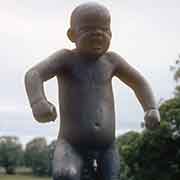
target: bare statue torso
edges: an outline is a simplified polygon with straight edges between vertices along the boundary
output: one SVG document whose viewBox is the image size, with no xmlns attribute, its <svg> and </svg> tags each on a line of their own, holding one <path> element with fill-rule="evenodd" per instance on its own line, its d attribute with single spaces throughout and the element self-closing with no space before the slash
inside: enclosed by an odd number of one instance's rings
<svg viewBox="0 0 180 180">
<path fill-rule="evenodd" d="M 101 176 L 96 179 L 113 180 L 117 180 L 119 172 L 119 155 L 114 142 L 115 138 L 115 122 L 114 101 L 111 82 L 113 75 L 117 77 L 132 89 L 142 106 L 145 112 L 145 124 L 147 128 L 152 129 L 158 127 L 160 118 L 156 105 L 153 94 L 149 85 L 142 75 L 131 66 L 120 56 L 113 52 L 107 52 L 109 47 L 111 38 L 110 19 L 109 11 L 105 7 L 95 3 L 86 3 L 77 7 L 73 12 L 71 18 L 71 26 L 68 30 L 67 34 L 69 39 L 76 44 L 75 50 L 60 50 L 29 70 L 26 75 L 25 80 L 26 88 L 33 114 L 36 120 L 40 122 L 47 122 L 56 120 L 56 108 L 46 98 L 43 87 L 43 82 L 48 80 L 55 76 L 58 80 L 59 91 L 60 117 L 61 117 L 60 130 L 54 155 L 53 166 L 53 180 L 60 180 L 65 179 L 72 180 L 80 180 L 83 173 L 83 169 L 87 166 L 90 172 L 92 169 L 94 160 L 96 160 L 97 165 L 95 174 Z"/>
<path fill-rule="evenodd" d="M 115 71 L 113 64 L 109 59 L 108 54 L 105 54 L 98 59 L 88 58 L 81 56 L 74 52 L 67 52 L 67 58 L 65 65 L 64 70 L 62 74 L 57 75 L 58 79 L 59 89 L 60 107 L 61 123 L 60 136 L 66 139 L 73 144 L 83 144 L 87 146 L 104 146 L 109 144 L 113 142 L 115 133 L 114 100 L 113 102 L 113 97 L 111 81 Z"/>
</svg>

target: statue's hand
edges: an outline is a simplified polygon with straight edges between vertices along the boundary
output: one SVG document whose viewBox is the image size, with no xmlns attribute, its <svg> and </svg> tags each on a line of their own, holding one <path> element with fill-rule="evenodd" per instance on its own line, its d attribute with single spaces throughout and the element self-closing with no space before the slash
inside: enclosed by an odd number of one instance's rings
<svg viewBox="0 0 180 180">
<path fill-rule="evenodd" d="M 144 118 L 145 122 L 145 127 L 148 129 L 153 130 L 159 127 L 160 125 L 160 115 L 158 110 L 156 109 L 152 109 L 148 110 L 145 114 Z"/>
<path fill-rule="evenodd" d="M 55 121 L 55 120 L 57 116 L 56 110 L 55 106 L 46 100 L 43 99 L 32 105 L 32 109 L 34 118 L 39 122 L 45 123 L 46 122 Z"/>
</svg>

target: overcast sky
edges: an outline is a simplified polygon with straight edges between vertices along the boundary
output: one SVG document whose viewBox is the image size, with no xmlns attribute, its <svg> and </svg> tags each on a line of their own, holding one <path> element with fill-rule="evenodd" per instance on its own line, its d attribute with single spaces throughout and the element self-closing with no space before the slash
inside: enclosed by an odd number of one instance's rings
<svg viewBox="0 0 180 180">
<path fill-rule="evenodd" d="M 24 74 L 31 66 L 41 61 L 54 52 L 59 49 L 66 48 L 74 48 L 74 45 L 70 42 L 66 36 L 66 32 L 69 27 L 69 18 L 72 11 L 79 4 L 88 1 L 78 0 L 67 0 L 65 1 L 59 0 L 0 0 L 0 20 L 1 24 L 0 33 L 0 80 L 1 84 L 0 99 L 0 136 L 5 135 L 15 135 L 19 137 L 21 141 L 26 142 L 35 137 L 40 136 L 44 136 L 49 139 L 55 139 L 58 133 L 59 125 L 59 116 L 55 123 L 43 124 L 39 124 L 33 119 L 25 91 L 24 84 Z M 175 61 L 180 50 L 180 0 L 118 0 L 98 0 L 97 2 L 103 4 L 109 9 L 112 16 L 112 31 L 113 35 L 110 50 L 117 52 L 144 75 L 149 82 L 154 92 L 157 102 L 162 98 L 166 99 L 172 96 L 174 85 L 172 75 L 169 71 L 169 67 Z M 125 85 L 117 79 L 113 79 L 113 84 L 116 112 L 116 125 L 117 133 L 122 133 L 131 130 L 140 130 L 140 123 L 143 119 L 143 112 L 141 107 L 131 90 Z M 54 79 L 49 81 L 45 84 L 46 94 L 49 100 L 58 106 L 57 97 L 57 87 L 56 80 Z"/>
</svg>

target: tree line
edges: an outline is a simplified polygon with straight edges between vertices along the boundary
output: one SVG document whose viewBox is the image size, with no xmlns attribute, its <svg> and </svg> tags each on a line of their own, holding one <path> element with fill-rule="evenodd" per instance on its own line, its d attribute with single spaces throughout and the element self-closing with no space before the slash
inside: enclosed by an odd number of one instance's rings
<svg viewBox="0 0 180 180">
<path fill-rule="evenodd" d="M 120 160 L 121 167 L 120 172 L 120 180 L 156 180 L 160 179 L 167 180 L 175 180 L 180 179 L 180 86 L 179 82 L 180 78 L 180 57 L 171 68 L 174 73 L 174 79 L 176 82 L 175 92 L 173 97 L 171 99 L 165 100 L 161 103 L 159 107 L 161 118 L 160 128 L 153 131 L 151 131 L 143 128 L 142 132 L 137 132 L 131 131 L 119 136 L 116 141 L 118 146 L 121 159 Z M 49 145 L 45 138 L 35 138 L 26 144 L 25 149 L 23 149 L 21 143 L 17 137 L 4 136 L 0 138 L 0 167 L 3 167 L 6 171 L 7 174 L 14 174 L 17 166 L 25 166 L 31 168 L 34 175 L 42 176 L 47 175 L 51 176 L 52 170 L 52 162 L 56 141 L 52 141 Z"/>
<path fill-rule="evenodd" d="M 28 142 L 23 150 L 22 145 L 19 140 L 18 137 L 10 136 L 3 136 L 1 137 L 0 138 L 0 167 L 4 168 L 6 174 L 15 174 L 17 166 L 18 167 L 24 167 L 31 168 L 34 175 L 40 176 L 51 175 L 52 167 L 53 152 L 54 152 L 56 142 L 55 140 L 48 144 L 47 143 L 46 139 L 42 137 L 38 137 L 33 139 L 29 142 Z"/>
</svg>

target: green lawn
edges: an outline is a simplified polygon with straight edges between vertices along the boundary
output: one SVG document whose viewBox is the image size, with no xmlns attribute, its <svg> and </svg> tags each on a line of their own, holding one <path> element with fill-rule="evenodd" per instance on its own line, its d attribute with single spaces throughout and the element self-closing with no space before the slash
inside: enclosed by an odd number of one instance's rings
<svg viewBox="0 0 180 180">
<path fill-rule="evenodd" d="M 52 178 L 43 177 L 43 178 L 36 177 L 29 175 L 10 175 L 12 176 L 8 175 L 0 175 L 0 180 L 52 180 Z"/>
</svg>

